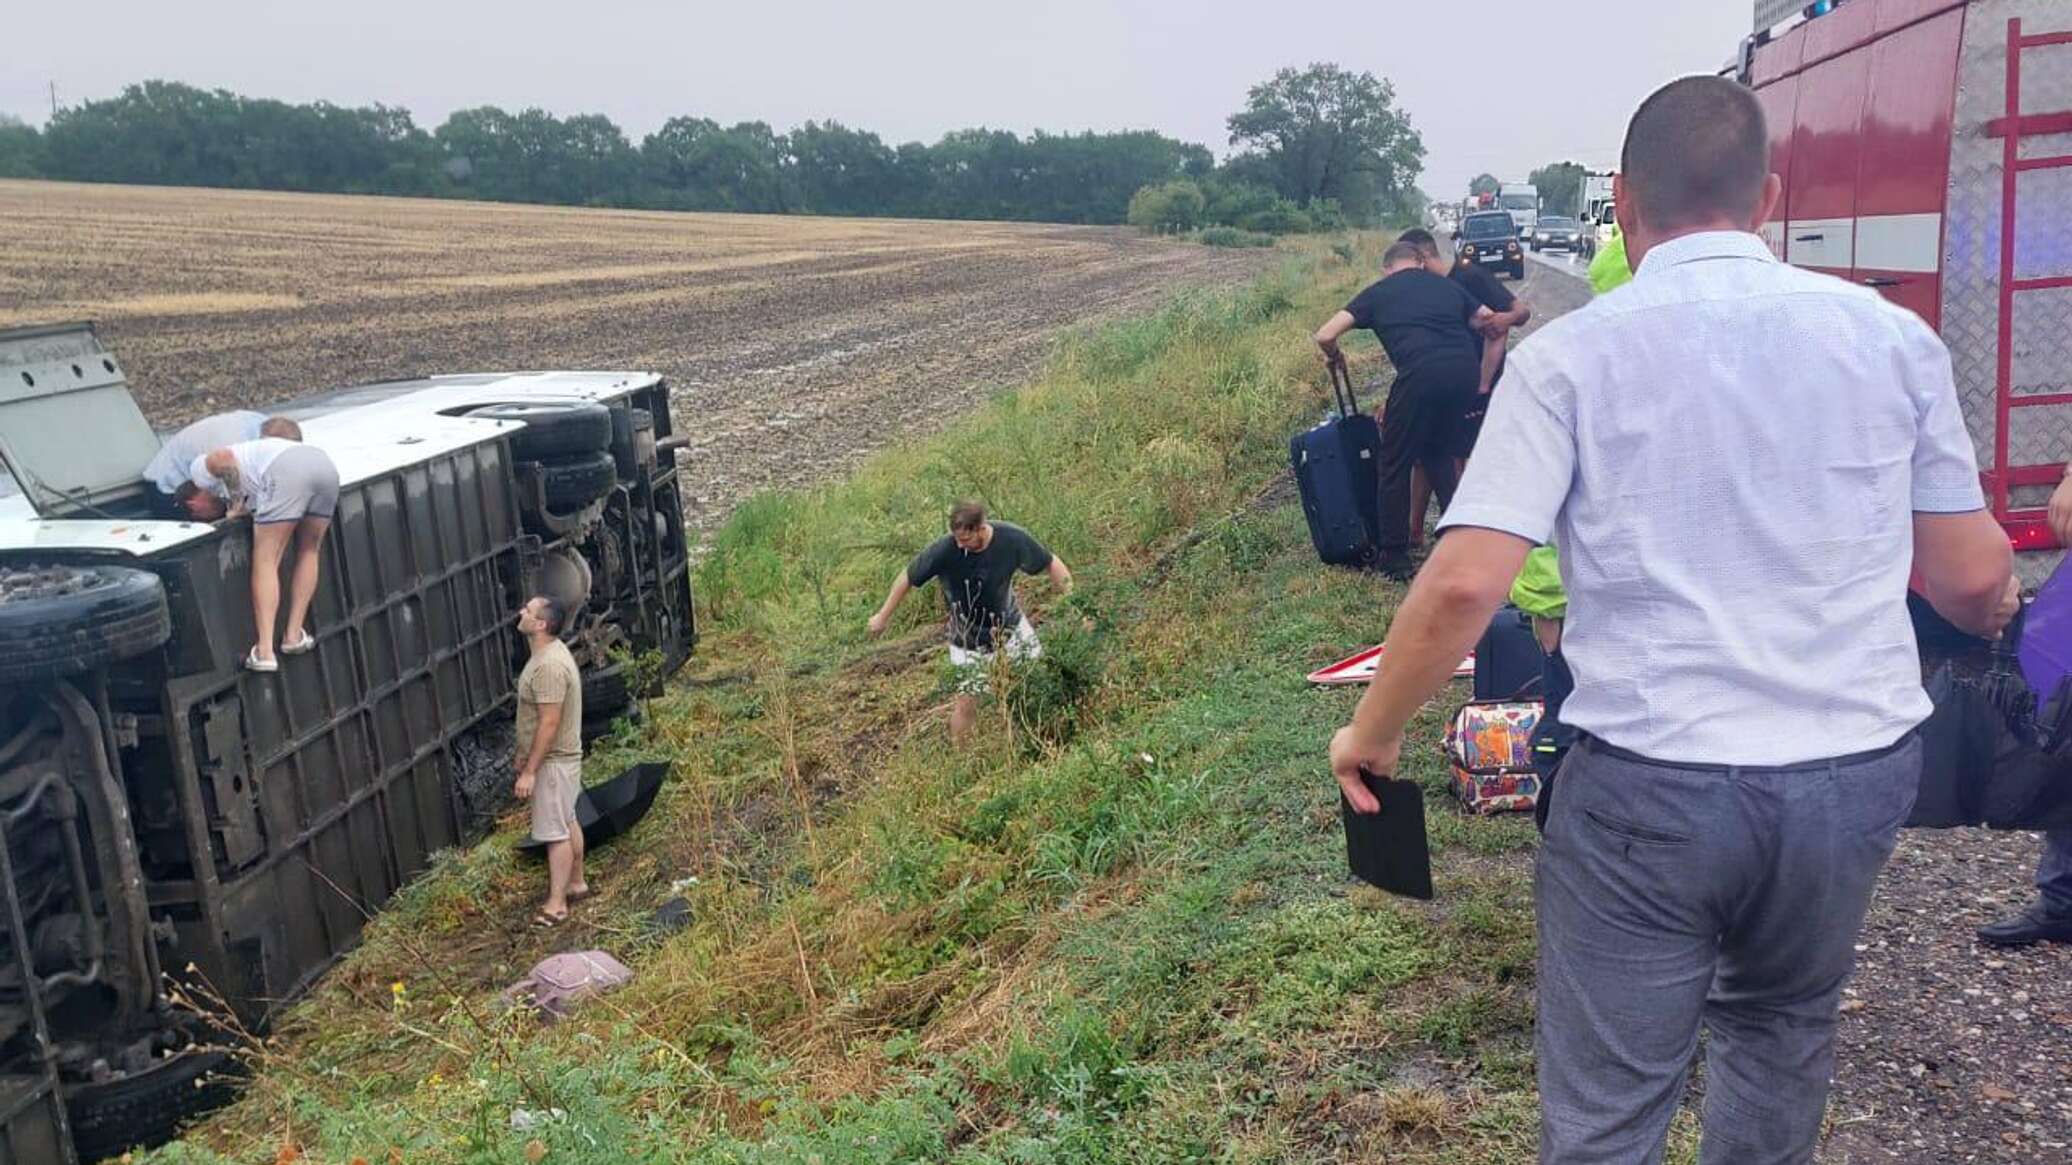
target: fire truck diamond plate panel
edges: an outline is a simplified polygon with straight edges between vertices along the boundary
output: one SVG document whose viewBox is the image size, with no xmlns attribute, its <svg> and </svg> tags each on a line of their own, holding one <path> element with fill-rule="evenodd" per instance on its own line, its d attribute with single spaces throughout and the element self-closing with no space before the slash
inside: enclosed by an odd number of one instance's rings
<svg viewBox="0 0 2072 1165">
<path fill-rule="evenodd" d="M 1968 9 L 1960 60 L 1944 243 L 1942 335 L 1951 350 L 1959 393 L 1982 467 L 1992 465 L 1997 425 L 1996 401 L 2004 139 L 1988 134 L 1988 124 L 2006 115 L 2008 20 L 2020 17 L 2025 35 L 2072 30 L 2072 7 L 2061 0 L 1980 0 Z M 2072 169 L 2022 174 L 2017 196 L 2016 272 L 2019 279 L 2072 275 Z M 2013 380 L 2016 395 L 2072 390 L 2072 295 L 2026 291 L 2015 296 Z M 2015 409 L 2009 428 L 2009 460 L 2016 465 L 2072 461 L 2072 405 Z M 2072 48 L 2053 46 L 2026 50 L 2021 61 L 2022 114 L 2031 115 L 2072 111 Z M 2023 156 L 2036 156 L 2036 147 L 2024 142 Z"/>
</svg>

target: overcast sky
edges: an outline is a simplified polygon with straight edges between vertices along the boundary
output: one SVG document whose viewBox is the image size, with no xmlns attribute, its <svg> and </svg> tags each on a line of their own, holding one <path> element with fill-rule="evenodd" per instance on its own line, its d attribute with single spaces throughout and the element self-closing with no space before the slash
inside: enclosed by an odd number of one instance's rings
<svg viewBox="0 0 2072 1165">
<path fill-rule="evenodd" d="M 672 114 L 693 113 L 726 122 L 761 118 L 781 130 L 807 119 L 835 119 L 900 143 L 976 124 L 1019 131 L 1151 128 L 1228 153 L 1224 117 L 1241 106 L 1246 89 L 1284 66 L 1330 61 L 1390 78 L 1429 149 L 1423 187 L 1435 196 L 1457 196 L 1478 171 L 1516 179 L 1549 160 L 1612 163 L 1629 113 L 1652 88 L 1683 73 L 1716 71 L 1751 25 L 1751 0 L 1382 0 L 1364 5 L 1288 6 L 1251 0 L 1023 0 L 1013 4 L 976 0 L 773 0 L 637 4 L 614 0 L 344 0 L 340 2 L 103 0 L 86 10 L 48 1 L 17 5 L 6 19 L 10 43 L 44 50 L 12 53 L 0 76 L 0 109 L 40 124 L 49 114 L 51 82 L 63 104 L 114 95 L 125 83 L 155 77 L 291 100 L 403 105 L 429 130 L 456 108 L 482 104 L 608 114 L 636 142 Z"/>
</svg>

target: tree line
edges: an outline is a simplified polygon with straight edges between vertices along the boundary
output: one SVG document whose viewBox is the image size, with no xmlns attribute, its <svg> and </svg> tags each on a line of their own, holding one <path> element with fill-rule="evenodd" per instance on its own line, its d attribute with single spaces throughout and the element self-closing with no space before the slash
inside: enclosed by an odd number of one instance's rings
<svg viewBox="0 0 2072 1165">
<path fill-rule="evenodd" d="M 1246 149 L 1221 166 L 1206 147 L 1149 131 L 1020 134 L 983 128 L 955 130 L 936 142 L 889 144 L 876 134 L 834 122 L 808 122 L 783 133 L 758 120 L 726 126 L 705 117 L 677 116 L 635 143 L 607 117 L 481 107 L 459 110 L 428 131 L 401 107 L 287 103 L 157 79 L 131 85 L 114 97 L 59 109 L 42 129 L 0 117 L 0 176 L 102 182 L 422 196 L 651 209 L 1012 220 L 1120 224 L 1139 190 L 1185 180 L 1238 192 L 1246 213 L 1334 202 L 1331 214 L 1356 222 L 1374 222 L 1392 213 L 1415 179 L 1423 148 L 1393 105 L 1386 82 L 1321 65 L 1255 88 L 1247 109 L 1231 117 L 1232 143 Z M 1367 102 L 1363 108 L 1319 106 L 1320 92 L 1296 84 L 1304 76 Z"/>
</svg>

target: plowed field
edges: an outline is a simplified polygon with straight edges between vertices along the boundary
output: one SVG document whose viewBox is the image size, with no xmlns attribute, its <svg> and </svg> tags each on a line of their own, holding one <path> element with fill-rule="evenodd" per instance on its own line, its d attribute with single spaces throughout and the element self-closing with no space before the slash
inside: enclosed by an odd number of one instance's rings
<svg viewBox="0 0 2072 1165">
<path fill-rule="evenodd" d="M 441 372 L 505 369 L 596 368 L 660 370 L 673 382 L 679 423 L 694 435 L 687 518 L 707 528 L 756 487 L 822 480 L 894 437 L 940 427 L 968 404 L 1025 377 L 1061 330 L 1156 304 L 1184 286 L 1242 281 L 1273 261 L 1271 255 L 1141 238 L 1126 230 L 1040 225 L 653 213 L 402 199 L 0 181 L 0 326 L 83 317 L 99 321 L 153 423 L 170 426 L 222 408 L 252 406 L 346 384 Z"/>
</svg>

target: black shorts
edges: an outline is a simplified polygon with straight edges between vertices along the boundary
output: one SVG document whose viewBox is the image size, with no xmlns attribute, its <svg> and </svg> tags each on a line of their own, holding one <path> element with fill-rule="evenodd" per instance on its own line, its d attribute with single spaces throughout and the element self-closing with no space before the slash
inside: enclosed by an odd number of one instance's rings
<svg viewBox="0 0 2072 1165">
<path fill-rule="evenodd" d="M 1450 443 L 1451 452 L 1456 458 L 1465 459 L 1472 455 L 1492 396 L 1471 392 L 1453 428 Z"/>
<path fill-rule="evenodd" d="M 1471 456 L 1477 441 L 1490 403 L 1497 386 L 1501 380 L 1503 368 L 1500 363 L 1490 394 L 1469 393 L 1460 418 L 1453 430 L 1452 445 L 1454 455 L 1458 458 L 1465 459 Z"/>
</svg>

